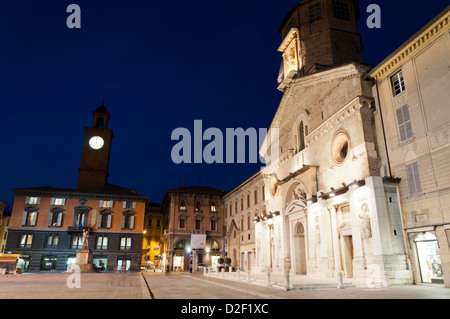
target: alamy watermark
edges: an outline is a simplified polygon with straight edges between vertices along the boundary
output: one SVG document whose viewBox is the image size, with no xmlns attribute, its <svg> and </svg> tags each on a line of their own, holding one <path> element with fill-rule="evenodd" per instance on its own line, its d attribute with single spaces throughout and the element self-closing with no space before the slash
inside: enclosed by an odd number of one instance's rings
<svg viewBox="0 0 450 319">
<path fill-rule="evenodd" d="M 260 163 L 264 165 L 272 159 L 278 159 L 279 132 L 278 129 L 270 129 L 270 139 L 266 139 L 268 132 L 267 128 L 248 128 L 244 130 L 243 128 L 226 128 L 225 133 L 218 128 L 210 128 L 203 130 L 203 120 L 195 120 L 194 123 L 193 135 L 188 128 L 178 128 L 173 131 L 171 137 L 171 141 L 178 141 L 172 149 L 171 154 L 172 161 L 176 164 L 200 164 L 204 163 L 209 164 L 232 164 L 236 163 L 241 164 L 247 163 L 254 164 Z"/>
</svg>

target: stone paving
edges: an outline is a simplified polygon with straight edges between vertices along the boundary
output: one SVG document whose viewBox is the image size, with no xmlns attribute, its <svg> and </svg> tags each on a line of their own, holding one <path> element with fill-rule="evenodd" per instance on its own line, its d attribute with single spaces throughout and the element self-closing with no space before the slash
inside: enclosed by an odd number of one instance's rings
<svg viewBox="0 0 450 319">
<path fill-rule="evenodd" d="M 262 280 L 258 283 L 248 284 L 244 280 L 237 282 L 234 277 L 205 276 L 201 273 L 188 274 L 184 273 L 171 273 L 167 276 L 163 273 L 130 273 L 124 274 L 108 273 L 80 274 L 80 288 L 68 288 L 72 282 L 69 273 L 39 273 L 16 275 L 6 275 L 0 276 L 0 299 L 154 299 L 158 300 L 171 299 L 189 300 L 194 299 L 325 299 L 450 299 L 450 289 L 437 285 L 424 285 L 394 286 L 386 288 L 372 288 L 357 287 L 350 285 L 343 289 L 336 288 L 331 281 L 329 285 L 315 285 L 311 283 L 307 288 L 301 290 L 287 291 L 275 285 L 271 288 L 266 287 Z"/>
</svg>

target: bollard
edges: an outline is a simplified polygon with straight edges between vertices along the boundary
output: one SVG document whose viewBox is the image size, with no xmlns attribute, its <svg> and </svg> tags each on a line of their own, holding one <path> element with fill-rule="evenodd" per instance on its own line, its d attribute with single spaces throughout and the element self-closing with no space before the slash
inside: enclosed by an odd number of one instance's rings
<svg viewBox="0 0 450 319">
<path fill-rule="evenodd" d="M 337 288 L 340 289 L 344 289 L 343 276 L 342 272 L 339 272 L 337 275 L 338 279 L 338 283 Z"/>
<path fill-rule="evenodd" d="M 285 275 L 285 288 L 284 286 L 285 291 L 290 291 L 290 275 L 291 274 L 287 273 Z"/>
<path fill-rule="evenodd" d="M 205 266 L 203 269 L 203 276 L 206 276 L 207 272 L 207 268 Z"/>
<path fill-rule="evenodd" d="M 240 282 L 240 269 L 238 269 L 237 272 L 237 281 Z"/>
<path fill-rule="evenodd" d="M 224 277 L 225 270 L 223 267 L 221 271 L 222 277 L 223 279 Z"/>
<path fill-rule="evenodd" d="M 266 287 L 270 287 L 272 286 L 270 280 L 270 272 L 271 271 L 267 270 L 266 277 Z"/>
</svg>

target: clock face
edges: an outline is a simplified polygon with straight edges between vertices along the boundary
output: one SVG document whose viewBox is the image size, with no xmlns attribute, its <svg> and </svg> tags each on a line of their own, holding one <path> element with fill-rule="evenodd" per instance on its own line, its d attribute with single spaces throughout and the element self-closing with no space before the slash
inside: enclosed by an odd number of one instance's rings
<svg viewBox="0 0 450 319">
<path fill-rule="evenodd" d="M 104 145 L 104 141 L 101 137 L 97 136 L 93 136 L 89 141 L 89 145 L 92 149 L 97 150 L 101 149 Z"/>
</svg>

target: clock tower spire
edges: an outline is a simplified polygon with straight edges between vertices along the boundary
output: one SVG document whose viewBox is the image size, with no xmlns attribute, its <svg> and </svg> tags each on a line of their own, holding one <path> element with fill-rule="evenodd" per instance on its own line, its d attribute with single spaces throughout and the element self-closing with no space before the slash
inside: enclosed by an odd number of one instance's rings
<svg viewBox="0 0 450 319">
<path fill-rule="evenodd" d="M 106 185 L 108 176 L 111 144 L 113 137 L 113 131 L 107 127 L 111 117 L 103 103 L 102 106 L 98 107 L 93 113 L 93 123 L 92 127 L 85 127 L 85 134 L 82 152 L 77 189 L 84 190 L 98 190 L 103 189 Z"/>
</svg>

